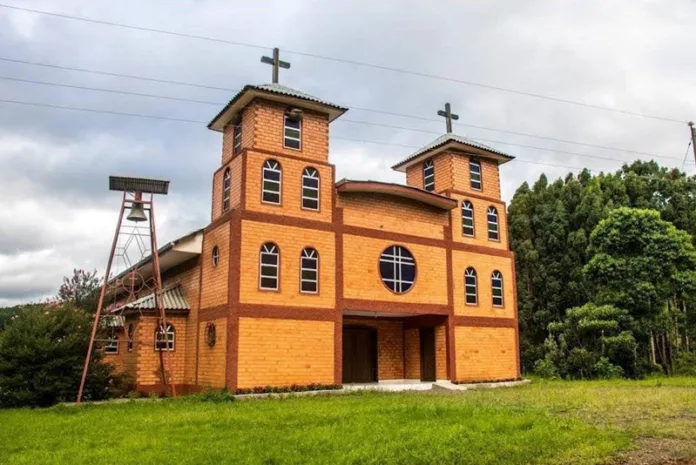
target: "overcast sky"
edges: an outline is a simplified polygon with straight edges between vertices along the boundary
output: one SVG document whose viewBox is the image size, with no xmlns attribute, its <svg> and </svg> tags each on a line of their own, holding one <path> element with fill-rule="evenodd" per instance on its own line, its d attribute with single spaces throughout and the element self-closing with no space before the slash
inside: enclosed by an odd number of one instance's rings
<svg viewBox="0 0 696 465">
<path fill-rule="evenodd" d="M 686 124 L 603 111 L 447 81 L 309 57 L 284 50 L 364 62 L 687 121 L 696 117 L 696 49 L 693 45 L 696 3 L 689 1 L 630 1 L 507 2 L 267 1 L 99 1 L 2 1 L 9 5 L 258 45 L 269 50 L 78 21 L 0 7 L 0 99 L 202 121 L 190 123 L 0 103 L 0 306 L 36 300 L 55 294 L 62 278 L 76 267 L 103 271 L 120 201 L 118 194 L 108 191 L 108 174 L 121 174 L 171 179 L 170 195 L 158 201 L 160 244 L 209 222 L 211 177 L 220 160 L 221 136 L 206 129 L 206 124 L 242 85 L 269 83 L 271 68 L 258 60 L 274 46 L 281 47 L 281 58 L 292 63 L 292 69 L 281 72 L 281 83 L 342 105 L 437 119 L 437 110 L 450 101 L 462 124 L 550 137 L 659 155 L 662 165 L 681 167 L 689 139 Z M 341 121 L 349 119 L 444 133 L 444 124 L 353 109 L 332 125 L 331 160 L 337 167 L 337 177 L 404 182 L 404 176 L 388 168 L 414 150 L 406 146 L 423 146 L 438 135 Z M 462 126 L 454 131 L 471 138 L 500 141 L 489 144 L 519 157 L 501 168 L 503 196 L 507 202 L 521 182 L 534 182 L 543 171 L 551 178 L 563 177 L 570 169 L 530 163 L 534 162 L 613 171 L 624 161 L 651 157 Z M 212 86 L 229 90 L 214 90 L 22 64 L 2 58 Z M 21 79 L 161 95 L 215 103 L 197 103 L 132 96 L 7 80 Z M 509 145 L 502 142 L 588 154 L 614 161 Z M 339 137 L 395 144 L 385 145 L 346 141 Z M 686 171 L 695 173 L 691 155 L 687 156 Z"/>
</svg>

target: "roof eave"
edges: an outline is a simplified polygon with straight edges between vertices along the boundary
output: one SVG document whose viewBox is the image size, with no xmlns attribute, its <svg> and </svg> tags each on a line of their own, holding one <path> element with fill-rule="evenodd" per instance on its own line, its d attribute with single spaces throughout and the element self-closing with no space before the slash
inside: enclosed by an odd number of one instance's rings
<svg viewBox="0 0 696 465">
<path fill-rule="evenodd" d="M 501 165 L 513 160 L 516 157 L 497 153 L 492 151 L 455 141 L 448 141 L 440 145 L 431 148 L 414 156 L 412 156 L 392 166 L 393 171 L 406 172 L 406 169 L 446 150 L 454 149 L 467 155 L 473 155 L 477 157 L 494 159 Z"/>
<path fill-rule="evenodd" d="M 223 132 L 225 128 L 236 114 L 249 104 L 255 98 L 261 98 L 278 102 L 297 105 L 301 101 L 301 107 L 306 109 L 328 114 L 330 123 L 331 122 L 345 113 L 349 109 L 342 107 L 329 105 L 299 97 L 274 92 L 247 85 L 218 113 L 208 125 L 208 129 L 219 132 Z"/>
<path fill-rule="evenodd" d="M 335 184 L 338 192 L 355 193 L 374 193 L 391 195 L 420 202 L 442 210 L 448 211 L 457 207 L 458 202 L 454 199 L 436 194 L 414 187 L 397 184 L 374 181 L 354 181 L 344 179 Z"/>
</svg>

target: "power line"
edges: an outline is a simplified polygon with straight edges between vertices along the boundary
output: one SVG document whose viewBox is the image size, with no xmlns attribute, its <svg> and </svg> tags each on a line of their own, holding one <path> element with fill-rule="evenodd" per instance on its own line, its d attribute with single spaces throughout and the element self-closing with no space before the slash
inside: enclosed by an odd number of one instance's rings
<svg viewBox="0 0 696 465">
<path fill-rule="evenodd" d="M 40 81 L 2 76 L 1 79 L 37 84 L 111 93 L 170 100 L 211 105 L 224 105 L 224 102 L 215 102 L 181 98 L 152 94 L 139 93 L 109 89 L 73 85 L 44 81 Z M 472 128 L 541 139 L 596 148 L 659 158 L 672 159 L 676 158 L 651 153 L 587 143 L 514 131 L 486 127 L 462 123 L 454 123 L 458 126 L 468 127 Z M 56 67 L 62 69 L 91 72 L 116 76 L 161 82 L 161 80 L 148 78 L 140 76 L 120 75 L 113 73 L 104 73 L 97 71 L 31 62 L 0 57 L 0 60 L 40 66 Z M 424 133 L 441 134 L 440 132 L 364 121 L 353 120 L 343 118 L 340 122 L 369 125 Z M 574 155 L 579 156 L 586 156 L 592 158 L 611 159 L 606 157 L 600 157 L 573 152 L 539 147 L 487 139 L 478 140 L 494 143 L 499 143 L 508 145 Z M 356 107 L 348 107 L 355 110 L 378 113 L 440 123 L 440 120 L 380 110 Z M 179 81 L 166 81 L 166 82 L 200 87 L 195 84 L 186 83 Z M 223 89 L 227 91 L 237 92 L 241 89 Z"/>
<path fill-rule="evenodd" d="M 287 53 L 313 58 L 398 73 L 451 82 L 481 88 L 573 105 L 605 111 L 676 123 L 685 123 L 686 121 L 680 119 L 632 111 L 611 107 L 545 95 L 476 82 L 459 79 L 411 70 L 364 62 L 304 52 L 289 50 L 283 50 Z M 147 32 L 163 34 L 179 37 L 227 44 L 237 46 L 266 50 L 270 48 L 266 46 L 211 37 L 146 27 L 130 25 L 128 24 L 57 13 L 3 4 L 0 7 L 44 15 L 102 25 L 125 28 Z"/>
</svg>

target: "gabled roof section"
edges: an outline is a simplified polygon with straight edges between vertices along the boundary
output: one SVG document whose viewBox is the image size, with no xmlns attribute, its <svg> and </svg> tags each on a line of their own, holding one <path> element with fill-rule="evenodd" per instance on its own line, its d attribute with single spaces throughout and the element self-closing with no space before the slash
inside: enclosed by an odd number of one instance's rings
<svg viewBox="0 0 696 465">
<path fill-rule="evenodd" d="M 404 160 L 396 164 L 391 168 L 397 171 L 405 172 L 408 167 L 440 152 L 451 149 L 461 151 L 484 158 L 491 158 L 495 160 L 500 164 L 513 160 L 515 157 L 482 143 L 456 134 L 449 133 L 441 136 L 417 151 Z"/>
<path fill-rule="evenodd" d="M 162 290 L 162 298 L 164 306 L 166 312 L 179 314 L 188 312 L 191 309 L 184 295 L 180 283 Z M 113 310 L 112 313 L 124 314 L 137 313 L 151 313 L 157 311 L 154 292 L 148 295 Z"/>
<path fill-rule="evenodd" d="M 374 181 L 357 181 L 344 179 L 336 183 L 336 188 L 339 193 L 342 192 L 373 193 L 390 195 L 403 198 L 417 201 L 440 209 L 446 211 L 456 208 L 458 204 L 457 200 L 410 186 L 399 184 Z"/>
<path fill-rule="evenodd" d="M 225 126 L 235 119 L 236 115 L 254 99 L 259 97 L 295 106 L 328 114 L 330 122 L 337 118 L 349 109 L 338 105 L 276 83 L 272 84 L 254 85 L 247 85 L 238 93 L 229 102 L 208 125 L 209 129 L 221 132 Z"/>
</svg>

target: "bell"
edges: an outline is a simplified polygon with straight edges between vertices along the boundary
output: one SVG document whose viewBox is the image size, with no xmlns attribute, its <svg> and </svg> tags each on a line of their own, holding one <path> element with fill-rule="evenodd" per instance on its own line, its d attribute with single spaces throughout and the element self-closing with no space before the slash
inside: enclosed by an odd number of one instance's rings
<svg viewBox="0 0 696 465">
<path fill-rule="evenodd" d="M 142 203 L 134 202 L 128 215 L 127 220 L 135 222 L 140 222 L 147 221 L 147 217 L 144 210 Z"/>
</svg>

